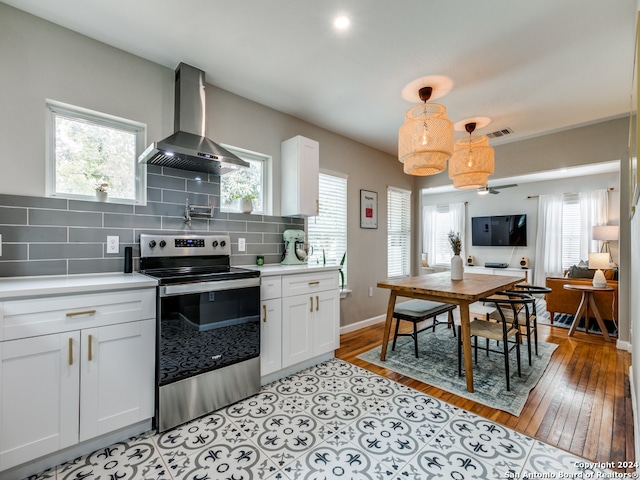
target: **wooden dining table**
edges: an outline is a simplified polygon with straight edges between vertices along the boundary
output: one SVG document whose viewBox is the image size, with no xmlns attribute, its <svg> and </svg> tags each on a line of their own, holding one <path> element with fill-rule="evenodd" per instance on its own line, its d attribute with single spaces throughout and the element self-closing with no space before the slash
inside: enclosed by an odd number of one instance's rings
<svg viewBox="0 0 640 480">
<path fill-rule="evenodd" d="M 498 292 L 510 289 L 525 279 L 524 272 L 522 277 L 465 273 L 462 280 L 451 280 L 451 274 L 448 270 L 440 273 L 377 282 L 377 288 L 391 289 L 388 306 L 380 359 L 385 360 L 397 297 L 404 297 L 428 300 L 459 305 L 460 310 L 461 334 L 463 345 L 465 374 L 467 390 L 473 393 L 473 368 L 470 329 L 470 320 L 469 305 L 482 298 L 487 297 Z"/>
</svg>

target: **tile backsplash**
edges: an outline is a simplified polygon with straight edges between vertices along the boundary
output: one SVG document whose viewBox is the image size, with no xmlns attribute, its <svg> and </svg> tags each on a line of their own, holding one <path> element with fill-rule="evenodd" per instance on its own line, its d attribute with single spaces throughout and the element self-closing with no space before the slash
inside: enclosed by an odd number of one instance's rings
<svg viewBox="0 0 640 480">
<path fill-rule="evenodd" d="M 17 276 L 75 274 L 124 271 L 124 247 L 132 245 L 134 254 L 134 269 L 138 270 L 140 233 L 201 234 L 229 234 L 232 245 L 231 265 L 255 265 L 256 255 L 265 255 L 265 263 L 278 263 L 283 252 L 282 232 L 287 229 L 304 229 L 304 219 L 262 215 L 220 212 L 220 177 L 192 172 L 149 166 L 147 174 L 147 202 L 145 206 L 11 195 L 0 195 L 0 233 L 2 237 L 2 255 L 0 259 L 0 277 Z M 184 220 L 186 199 L 193 205 L 214 205 L 214 215 L 210 218 L 193 218 L 189 227 Z M 121 250 L 116 254 L 106 254 L 107 236 L 119 236 Z M 237 252 L 238 238 L 246 238 L 246 252 Z"/>
</svg>

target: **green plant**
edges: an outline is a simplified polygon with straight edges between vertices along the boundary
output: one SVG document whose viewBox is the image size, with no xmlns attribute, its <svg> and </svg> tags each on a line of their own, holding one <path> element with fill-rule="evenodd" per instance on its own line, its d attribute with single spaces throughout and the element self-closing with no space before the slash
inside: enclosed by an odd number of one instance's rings
<svg viewBox="0 0 640 480">
<path fill-rule="evenodd" d="M 341 279 L 341 290 L 344 290 L 345 284 L 345 278 L 343 270 L 342 271 L 342 267 L 339 271 L 339 272 Z M 342 258 L 340 262 L 340 267 L 344 266 L 344 264 L 346 257 L 346 251 L 345 251 Z"/>
<path fill-rule="evenodd" d="M 455 232 L 451 231 L 448 234 L 448 239 L 454 254 L 455 255 L 459 255 L 461 252 L 461 240 L 459 232 Z"/>
<path fill-rule="evenodd" d="M 323 266 L 326 266 L 326 256 L 324 248 L 322 251 L 323 255 Z"/>
</svg>

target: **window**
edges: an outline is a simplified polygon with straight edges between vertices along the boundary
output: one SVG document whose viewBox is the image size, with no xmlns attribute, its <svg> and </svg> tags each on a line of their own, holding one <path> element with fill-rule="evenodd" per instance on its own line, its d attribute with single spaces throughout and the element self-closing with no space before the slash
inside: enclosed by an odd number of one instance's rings
<svg viewBox="0 0 640 480">
<path fill-rule="evenodd" d="M 48 165 L 47 172 L 47 195 L 52 196 L 90 200 L 96 199 L 96 188 L 104 183 L 110 199 L 123 203 L 146 203 L 146 167 L 137 162 L 139 154 L 143 151 L 146 131 L 145 126 L 139 123 L 84 109 L 48 100 L 47 105 L 49 121 Z"/>
<path fill-rule="evenodd" d="M 250 169 L 241 168 L 221 176 L 221 206 L 223 211 L 238 211 L 238 200 L 242 198 L 251 198 L 253 205 L 253 213 L 270 214 L 270 203 L 267 198 L 268 191 L 267 184 L 271 162 L 271 157 L 266 155 L 226 145 L 222 146 L 250 164 Z"/>
<path fill-rule="evenodd" d="M 311 264 L 322 264 L 325 259 L 327 264 L 339 264 L 347 250 L 347 178 L 333 174 L 319 173 L 319 215 L 308 219 L 308 240 L 313 249 L 313 253 L 307 261 Z M 347 268 L 346 260 L 342 269 L 344 276 L 344 282 L 346 286 Z"/>
<path fill-rule="evenodd" d="M 451 264 L 452 251 L 448 236 L 449 232 L 454 230 L 451 224 L 451 218 L 448 205 L 437 206 L 436 215 L 436 239 L 435 258 L 429 261 L 437 265 L 445 265 L 447 266 Z"/>
<path fill-rule="evenodd" d="M 410 191 L 389 187 L 387 190 L 387 196 L 388 210 L 387 215 L 388 233 L 387 276 L 390 278 L 410 275 L 410 248 L 411 226 L 411 193 Z"/>
<path fill-rule="evenodd" d="M 447 267 L 451 265 L 452 249 L 448 237 L 449 232 L 453 231 L 460 234 L 463 241 L 461 254 L 464 255 L 464 249 L 466 210 L 464 201 L 456 203 L 437 205 L 424 205 L 422 218 L 423 238 L 423 253 L 426 253 L 428 257 L 428 262 L 430 266 L 443 266 Z"/>
<path fill-rule="evenodd" d="M 581 241 L 581 210 L 578 195 L 568 195 L 563 198 L 562 213 L 562 265 L 563 269 L 567 269 L 572 266 L 580 263 Z"/>
</svg>

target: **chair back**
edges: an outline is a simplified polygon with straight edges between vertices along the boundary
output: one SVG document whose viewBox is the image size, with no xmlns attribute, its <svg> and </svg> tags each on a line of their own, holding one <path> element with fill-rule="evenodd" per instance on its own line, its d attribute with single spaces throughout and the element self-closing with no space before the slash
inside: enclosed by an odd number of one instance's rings
<svg viewBox="0 0 640 480">
<path fill-rule="evenodd" d="M 534 302 L 535 298 L 528 294 L 511 290 L 507 290 L 496 294 L 489 297 L 480 299 L 479 301 L 488 303 L 495 306 L 502 322 L 506 326 L 510 323 L 512 328 L 517 328 L 518 322 L 518 316 L 523 310 L 526 318 L 530 317 L 531 312 L 535 312 Z M 505 310 L 511 310 L 513 315 L 505 315 Z"/>
</svg>

